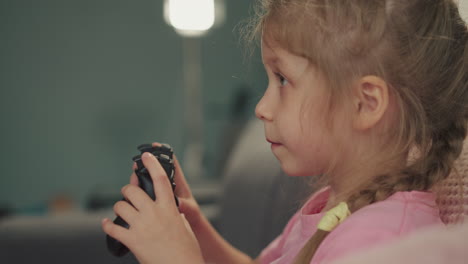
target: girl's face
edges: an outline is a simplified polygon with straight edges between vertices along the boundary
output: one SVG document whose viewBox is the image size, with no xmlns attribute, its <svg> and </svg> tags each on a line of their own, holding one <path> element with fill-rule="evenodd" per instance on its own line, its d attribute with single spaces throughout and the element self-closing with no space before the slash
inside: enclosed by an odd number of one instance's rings
<svg viewBox="0 0 468 264">
<path fill-rule="evenodd" d="M 262 60 L 267 73 L 269 82 L 266 91 L 256 107 L 256 116 L 264 122 L 266 140 L 270 143 L 272 151 L 280 163 L 283 170 L 290 176 L 299 176 L 316 175 L 324 173 L 330 166 L 331 155 L 333 151 L 332 144 L 332 135 L 329 130 L 326 121 L 328 105 L 327 101 L 329 93 L 321 75 L 307 59 L 295 55 L 280 47 L 273 42 L 262 40 Z"/>
</svg>

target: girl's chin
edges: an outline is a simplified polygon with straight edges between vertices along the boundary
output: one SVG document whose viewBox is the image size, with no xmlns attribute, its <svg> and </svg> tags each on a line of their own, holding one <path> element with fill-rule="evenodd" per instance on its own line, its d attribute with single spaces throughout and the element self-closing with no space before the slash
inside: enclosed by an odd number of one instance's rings
<svg viewBox="0 0 468 264">
<path fill-rule="evenodd" d="M 308 168 L 307 169 L 303 168 L 298 168 L 297 166 L 293 166 L 286 163 L 280 161 L 280 165 L 285 174 L 292 177 L 312 176 L 319 175 L 323 174 L 323 170 L 314 169 Z"/>
<path fill-rule="evenodd" d="M 296 168 L 292 168 L 285 166 L 281 166 L 282 170 L 289 176 L 294 177 L 299 177 L 306 176 L 319 175 L 320 173 L 314 171 L 306 170 L 299 170 Z"/>
</svg>

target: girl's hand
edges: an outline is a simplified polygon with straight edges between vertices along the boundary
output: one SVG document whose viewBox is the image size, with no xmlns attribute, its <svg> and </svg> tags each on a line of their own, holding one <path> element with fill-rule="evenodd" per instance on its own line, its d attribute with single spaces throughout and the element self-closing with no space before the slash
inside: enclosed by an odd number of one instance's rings
<svg viewBox="0 0 468 264">
<path fill-rule="evenodd" d="M 179 204 L 179 212 L 185 215 L 186 220 L 187 219 L 195 233 L 197 233 L 197 227 L 202 215 L 200 208 L 198 204 L 192 194 L 189 186 L 185 179 L 184 174 L 182 170 L 175 154 L 174 154 L 173 158 L 175 167 L 175 173 L 174 180 L 176 184 L 175 194 L 178 198 Z M 138 179 L 134 172 L 130 179 L 130 184 L 138 186 Z M 161 144 L 156 142 L 151 145 L 155 146 L 161 146 Z M 137 168 L 135 162 L 133 165 L 133 171 Z"/>
<path fill-rule="evenodd" d="M 203 259 L 201 253 L 198 243 L 192 231 L 183 214 L 180 214 L 176 206 L 170 183 L 163 168 L 154 156 L 148 152 L 142 155 L 142 162 L 149 172 L 153 181 L 156 198 L 155 202 L 140 188 L 134 184 L 127 185 L 122 188 L 122 192 L 125 197 L 132 205 L 124 201 L 117 202 L 114 207 L 114 211 L 130 225 L 129 229 L 116 225 L 110 219 L 103 219 L 102 226 L 104 232 L 125 244 L 133 253 L 140 263 L 203 263 Z M 132 179 L 136 178 L 136 175 L 132 175 Z"/>
</svg>

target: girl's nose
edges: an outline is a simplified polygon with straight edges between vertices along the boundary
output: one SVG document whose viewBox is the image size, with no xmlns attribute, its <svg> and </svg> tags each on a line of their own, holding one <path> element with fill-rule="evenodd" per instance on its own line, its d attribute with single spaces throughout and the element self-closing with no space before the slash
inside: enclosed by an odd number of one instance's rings
<svg viewBox="0 0 468 264">
<path fill-rule="evenodd" d="M 272 114 L 271 110 L 268 105 L 267 94 L 266 92 L 264 95 L 257 104 L 255 110 L 256 117 L 263 121 L 271 121 L 272 119 Z"/>
</svg>

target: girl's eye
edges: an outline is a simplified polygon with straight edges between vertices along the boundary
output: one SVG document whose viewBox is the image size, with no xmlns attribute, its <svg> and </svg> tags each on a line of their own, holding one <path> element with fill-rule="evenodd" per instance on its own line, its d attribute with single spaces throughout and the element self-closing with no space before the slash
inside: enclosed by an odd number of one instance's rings
<svg viewBox="0 0 468 264">
<path fill-rule="evenodd" d="M 282 87 L 283 86 L 284 86 L 288 84 L 288 82 L 286 78 L 280 74 L 279 73 L 275 73 L 275 74 L 277 77 Z"/>
</svg>

